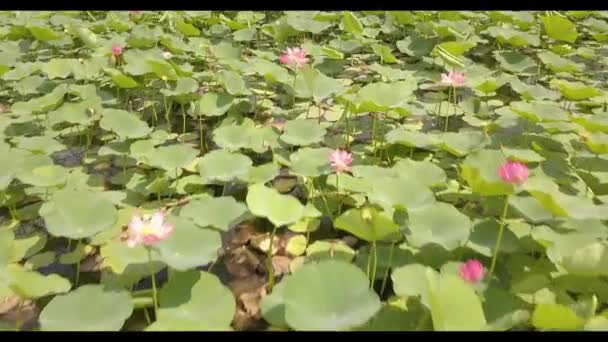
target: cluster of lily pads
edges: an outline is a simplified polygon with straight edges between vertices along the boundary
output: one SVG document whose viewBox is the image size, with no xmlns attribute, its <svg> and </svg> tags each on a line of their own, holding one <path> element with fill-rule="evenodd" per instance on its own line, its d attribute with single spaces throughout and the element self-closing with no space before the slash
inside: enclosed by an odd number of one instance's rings
<svg viewBox="0 0 608 342">
<path fill-rule="evenodd" d="M 608 119 L 606 81 L 608 11 L 535 12 L 403 11 L 213 12 L 209 11 L 41 12 L 0 12 L 0 330 L 508 330 L 608 330 L 608 157 Z"/>
</svg>

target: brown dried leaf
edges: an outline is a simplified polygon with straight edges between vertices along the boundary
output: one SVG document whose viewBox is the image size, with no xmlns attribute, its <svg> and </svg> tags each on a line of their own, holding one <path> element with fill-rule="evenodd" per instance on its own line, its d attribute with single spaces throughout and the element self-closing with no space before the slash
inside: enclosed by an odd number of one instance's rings
<svg viewBox="0 0 608 342">
<path fill-rule="evenodd" d="M 230 244 L 236 247 L 248 244 L 251 239 L 260 234 L 256 229 L 252 222 L 243 222 L 237 227 L 236 231 L 230 240 Z"/>
<path fill-rule="evenodd" d="M 234 329 L 242 331 L 246 331 L 257 330 L 260 324 L 260 320 L 249 315 L 243 310 L 239 308 L 236 313 L 232 323 Z"/>
<path fill-rule="evenodd" d="M 274 271 L 275 276 L 278 276 L 289 273 L 289 266 L 291 262 L 291 258 L 284 256 L 274 256 L 272 259 L 272 263 Z"/>
<path fill-rule="evenodd" d="M 18 297 L 14 296 L 10 296 L 5 298 L 4 299 L 0 304 L 0 315 L 4 314 L 8 312 L 13 309 L 19 304 L 20 300 Z"/>
<path fill-rule="evenodd" d="M 265 286 L 266 282 L 266 277 L 259 275 L 255 275 L 247 278 L 235 279 L 228 283 L 228 287 L 229 287 L 236 297 L 238 297 L 244 293 L 259 292 Z"/>
<path fill-rule="evenodd" d="M 94 254 L 96 255 L 89 256 L 82 261 L 80 265 L 80 271 L 83 272 L 97 272 L 101 270 L 101 264 L 102 266 L 103 259 L 100 254 Z"/>
<path fill-rule="evenodd" d="M 347 245 L 352 248 L 358 243 L 358 239 L 352 236 L 344 236 L 342 239 L 343 242 Z"/>
<path fill-rule="evenodd" d="M 235 277 L 240 278 L 248 277 L 255 273 L 256 269 L 262 264 L 256 255 L 243 246 L 231 252 L 226 259 L 225 266 L 228 272 Z"/>
<path fill-rule="evenodd" d="M 34 302 L 30 300 L 27 300 L 22 302 L 14 307 L 9 311 L 4 314 L 0 315 L 0 320 L 14 325 L 19 321 L 21 322 L 21 330 L 32 330 L 37 324 L 37 318 L 40 312 Z"/>
<path fill-rule="evenodd" d="M 270 245 L 270 233 L 266 233 L 255 237 L 255 238 L 251 239 L 250 244 L 254 247 L 262 252 L 267 253 L 268 249 Z M 280 240 L 277 236 L 273 239 L 272 248 L 272 255 L 276 254 L 280 248 Z"/>
</svg>

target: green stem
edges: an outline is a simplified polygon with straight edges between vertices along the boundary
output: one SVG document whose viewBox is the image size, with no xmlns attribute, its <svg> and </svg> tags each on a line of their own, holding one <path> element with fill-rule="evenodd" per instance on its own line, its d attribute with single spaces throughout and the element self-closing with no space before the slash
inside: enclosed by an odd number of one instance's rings
<svg viewBox="0 0 608 342">
<path fill-rule="evenodd" d="M 447 111 L 446 114 L 446 118 L 445 123 L 444 132 L 447 132 L 448 131 L 449 115 L 449 111 Z M 448 103 L 451 103 L 453 88 L 454 87 L 450 87 L 448 91 Z"/>
<path fill-rule="evenodd" d="M 338 196 L 340 195 L 339 180 L 339 174 L 336 174 L 336 189 Z"/>
<path fill-rule="evenodd" d="M 274 268 L 272 262 L 272 253 L 275 234 L 276 234 L 277 227 L 276 224 L 273 228 L 270 238 L 270 241 L 267 253 L 267 258 L 266 263 L 267 261 L 268 277 L 268 293 L 271 293 L 275 283 Z"/>
<path fill-rule="evenodd" d="M 153 126 L 156 126 L 158 122 L 158 117 L 156 107 L 156 103 L 153 103 L 152 107 L 153 119 Z"/>
<path fill-rule="evenodd" d="M 147 308 L 144 307 L 143 310 L 146 321 L 149 326 L 152 323 L 148 312 Z"/>
<path fill-rule="evenodd" d="M 75 281 L 75 285 L 73 286 L 77 287 L 79 283 L 80 273 L 80 260 L 78 260 L 76 264 L 76 270 Z"/>
<path fill-rule="evenodd" d="M 15 327 L 15 331 L 21 331 L 22 323 L 22 306 L 20 301 L 17 305 L 16 310 L 16 316 Z"/>
<path fill-rule="evenodd" d="M 309 119 L 309 112 L 312 105 L 312 99 L 309 103 L 309 105 L 307 109 L 306 116 L 306 117 L 304 118 Z"/>
<path fill-rule="evenodd" d="M 185 134 L 186 132 L 186 113 L 185 109 L 184 104 L 181 104 L 182 118 L 182 134 Z"/>
<path fill-rule="evenodd" d="M 297 74 L 295 70 L 294 71 L 294 75 L 292 87 L 293 92 L 292 97 L 292 103 L 293 107 L 295 107 L 296 93 L 295 87 L 296 85 L 296 76 Z"/>
<path fill-rule="evenodd" d="M 319 193 L 323 201 L 327 212 L 327 216 L 330 217 L 331 217 L 331 211 L 329 207 L 328 203 L 323 191 L 319 188 Z M 312 180 L 313 184 L 314 186 L 314 180 Z"/>
<path fill-rule="evenodd" d="M 417 329 L 415 330 L 419 331 L 423 329 L 426 324 L 427 321 L 429 317 L 429 313 L 428 313 L 425 311 L 420 318 L 419 323 L 418 321 Z"/>
<path fill-rule="evenodd" d="M 349 149 L 350 149 L 350 125 L 348 117 L 350 105 L 350 103 L 346 104 L 345 115 L 346 128 L 345 132 L 346 148 Z"/>
<path fill-rule="evenodd" d="M 202 121 L 202 116 L 199 116 L 199 128 L 200 144 L 200 148 L 201 154 L 202 156 L 205 152 L 204 133 Z"/>
<path fill-rule="evenodd" d="M 380 292 L 380 296 L 382 296 L 384 292 L 387 282 L 389 273 L 391 268 L 392 268 L 392 264 L 394 248 L 394 242 L 391 242 L 389 253 L 388 267 L 385 271 L 383 278 L 381 287 Z"/>
<path fill-rule="evenodd" d="M 148 265 L 149 273 L 151 274 L 152 288 L 153 294 L 154 310 L 154 314 L 157 319 L 158 317 L 157 313 L 158 311 L 158 303 L 157 288 L 156 283 L 155 274 L 152 262 L 152 258 L 151 249 L 147 247 L 148 259 Z"/>
<path fill-rule="evenodd" d="M 169 108 L 167 102 L 166 96 L 163 96 L 164 107 L 165 111 L 165 120 L 167 124 L 169 132 L 171 133 L 172 131 L 169 114 Z"/>
<path fill-rule="evenodd" d="M 373 241 L 372 244 L 374 260 L 372 271 L 371 281 L 370 288 L 372 288 L 373 289 L 376 277 L 377 267 L 377 248 L 376 241 Z"/>
<path fill-rule="evenodd" d="M 373 156 L 376 157 L 376 119 L 376 115 L 374 114 L 372 114 L 373 118 L 372 123 L 372 134 L 373 152 Z"/>
<path fill-rule="evenodd" d="M 491 280 L 494 272 L 501 242 L 504 230 L 505 224 L 508 208 L 509 196 L 507 195 L 505 199 L 505 202 L 501 219 L 498 235 L 495 246 L 490 268 L 489 275 L 489 280 Z"/>
</svg>

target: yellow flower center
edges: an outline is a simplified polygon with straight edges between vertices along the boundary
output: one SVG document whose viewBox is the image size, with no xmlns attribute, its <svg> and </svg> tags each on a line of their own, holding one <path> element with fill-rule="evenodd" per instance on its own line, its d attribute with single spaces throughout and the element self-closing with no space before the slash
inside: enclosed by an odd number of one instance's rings
<svg viewBox="0 0 608 342">
<path fill-rule="evenodd" d="M 149 225 L 145 225 L 141 231 L 143 235 L 155 235 L 156 233 L 154 229 Z"/>
</svg>

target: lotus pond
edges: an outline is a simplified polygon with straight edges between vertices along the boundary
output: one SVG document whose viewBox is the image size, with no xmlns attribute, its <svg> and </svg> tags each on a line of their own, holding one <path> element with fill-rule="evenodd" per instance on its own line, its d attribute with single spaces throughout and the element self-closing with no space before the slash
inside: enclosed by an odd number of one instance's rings
<svg viewBox="0 0 608 342">
<path fill-rule="evenodd" d="M 318 12 L 191 12 L 0 12 L 0 330 L 158 331 L 163 330 L 608 330 L 608 119 L 606 83 L 608 12 L 590 11 L 548 12 Z"/>
</svg>

